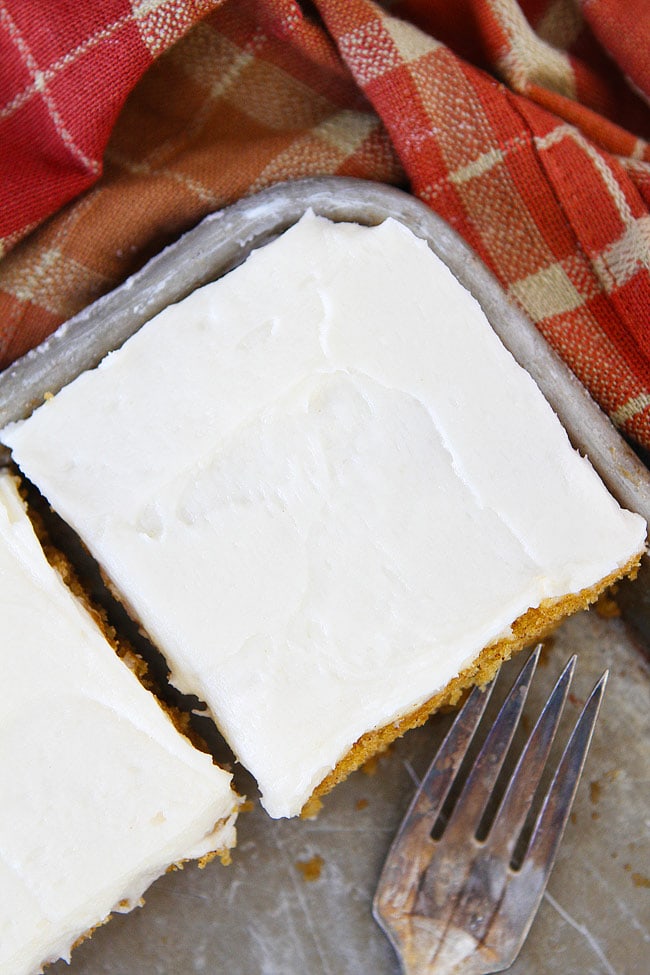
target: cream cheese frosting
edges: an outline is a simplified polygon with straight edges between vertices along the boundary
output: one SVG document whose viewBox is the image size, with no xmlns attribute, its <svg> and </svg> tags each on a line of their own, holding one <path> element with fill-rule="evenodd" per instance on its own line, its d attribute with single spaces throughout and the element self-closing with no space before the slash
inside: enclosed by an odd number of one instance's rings
<svg viewBox="0 0 650 975">
<path fill-rule="evenodd" d="M 237 799 L 230 787 L 230 776 L 181 736 L 165 713 L 107 642 L 94 622 L 46 560 L 10 474 L 0 471 L 0 617 L 2 628 L 3 703 L 0 713 L 0 967 L 1 975 L 32 975 L 44 964 L 68 956 L 75 941 L 114 911 L 126 911 L 137 905 L 147 887 L 173 863 L 234 846 Z"/>
<path fill-rule="evenodd" d="M 240 760 L 257 778 L 265 807 L 272 816 L 292 816 L 360 736 L 407 714 L 441 689 L 531 606 L 587 588 L 625 564 L 644 546 L 645 524 L 639 516 L 621 510 L 585 459 L 578 455 L 532 379 L 503 348 L 476 301 L 425 244 L 393 219 L 373 228 L 329 222 L 310 213 L 281 237 L 252 254 L 243 265 L 162 312 L 120 349 L 1 436 L 19 465 L 82 537 L 128 606 L 166 656 L 174 685 L 203 699 Z"/>
</svg>

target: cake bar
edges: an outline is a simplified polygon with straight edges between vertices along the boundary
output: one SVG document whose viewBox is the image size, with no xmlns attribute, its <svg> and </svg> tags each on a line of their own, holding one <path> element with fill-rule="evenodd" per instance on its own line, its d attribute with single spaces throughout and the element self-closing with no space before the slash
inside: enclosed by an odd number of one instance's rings
<svg viewBox="0 0 650 975">
<path fill-rule="evenodd" d="M 160 313 L 119 349 L 0 436 L 19 466 L 86 543 L 119 597 L 166 657 L 174 686 L 203 700 L 240 761 L 257 777 L 265 807 L 273 817 L 296 815 L 308 800 L 435 709 L 458 700 L 464 688 L 489 679 L 502 660 L 570 612 L 587 605 L 613 580 L 634 571 L 645 545 L 644 519 L 620 509 L 586 459 L 578 454 L 534 382 L 501 344 L 477 303 L 426 244 L 394 219 L 372 228 L 307 215 L 228 274 Z"/>
</svg>

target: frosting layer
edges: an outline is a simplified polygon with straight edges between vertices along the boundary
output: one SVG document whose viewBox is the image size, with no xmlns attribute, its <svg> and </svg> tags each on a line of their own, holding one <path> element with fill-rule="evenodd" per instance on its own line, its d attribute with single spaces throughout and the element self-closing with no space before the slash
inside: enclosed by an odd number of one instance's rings
<svg viewBox="0 0 650 975">
<path fill-rule="evenodd" d="M 619 509 L 587 461 L 574 452 L 559 422 L 533 382 L 502 346 L 479 307 L 427 246 L 394 220 L 375 228 L 332 223 L 309 214 L 282 237 L 251 255 L 245 264 L 158 315 L 121 349 L 1 436 L 22 468 L 85 541 L 131 609 L 166 655 L 174 684 L 203 698 L 241 761 L 257 776 L 266 809 L 274 816 L 292 815 L 362 733 L 389 723 L 430 698 L 529 607 L 592 585 L 628 561 L 645 544 L 643 519 Z"/>
<path fill-rule="evenodd" d="M 110 647 L 95 624 L 46 561 L 10 475 L 0 471 L 0 615 L 3 637 L 0 647 L 4 688 L 0 725 L 0 973 L 23 975 L 39 971 L 44 963 L 68 956 L 75 940 L 115 911 L 125 911 L 137 905 L 145 889 L 173 863 L 233 846 L 237 800 L 230 788 L 230 777 L 178 733 L 162 709 Z"/>
</svg>

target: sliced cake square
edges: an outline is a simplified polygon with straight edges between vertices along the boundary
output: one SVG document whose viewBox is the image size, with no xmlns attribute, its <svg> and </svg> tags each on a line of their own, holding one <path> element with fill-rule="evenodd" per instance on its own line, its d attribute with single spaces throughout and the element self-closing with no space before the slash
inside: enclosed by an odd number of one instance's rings
<svg viewBox="0 0 650 975">
<path fill-rule="evenodd" d="M 478 304 L 423 241 L 392 219 L 374 228 L 335 223 L 309 215 L 236 269 L 159 314 L 117 351 L 1 435 L 20 467 L 81 536 L 123 601 L 166 656 L 174 685 L 203 699 L 237 755 L 258 779 L 265 808 L 274 816 L 296 815 L 316 789 L 322 790 L 392 738 L 442 704 L 456 701 L 465 686 L 488 679 L 501 660 L 566 614 L 590 603 L 609 582 L 635 569 L 646 542 L 644 519 L 620 509 L 586 460 L 573 450 L 563 428 L 534 383 L 498 340 Z"/>
</svg>

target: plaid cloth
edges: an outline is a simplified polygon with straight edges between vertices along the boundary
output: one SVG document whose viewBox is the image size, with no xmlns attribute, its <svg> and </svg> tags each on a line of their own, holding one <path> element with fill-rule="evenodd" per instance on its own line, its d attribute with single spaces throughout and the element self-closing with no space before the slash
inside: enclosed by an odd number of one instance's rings
<svg viewBox="0 0 650 975">
<path fill-rule="evenodd" d="M 383 6 L 363 0 L 97 0 L 91 5 L 65 0 L 0 0 L 0 364 L 6 365 L 93 299 L 111 288 L 206 213 L 278 181 L 309 175 L 348 175 L 405 185 L 447 220 L 469 242 L 619 427 L 638 443 L 650 448 L 650 149 L 647 141 L 650 131 L 650 4 L 643 0 L 403 0 Z"/>
</svg>

